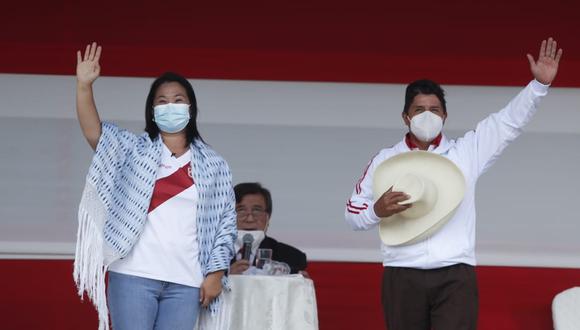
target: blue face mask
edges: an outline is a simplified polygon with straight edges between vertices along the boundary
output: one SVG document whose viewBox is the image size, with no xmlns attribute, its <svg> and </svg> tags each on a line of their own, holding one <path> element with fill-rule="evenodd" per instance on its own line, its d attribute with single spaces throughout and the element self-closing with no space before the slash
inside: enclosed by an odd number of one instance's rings
<svg viewBox="0 0 580 330">
<path fill-rule="evenodd" d="M 182 104 L 168 103 L 169 104 L 158 105 L 154 107 L 154 121 L 161 131 L 168 133 L 175 133 L 180 131 L 184 129 L 187 125 L 190 119 L 189 109 L 190 105 L 186 104 Z"/>
</svg>

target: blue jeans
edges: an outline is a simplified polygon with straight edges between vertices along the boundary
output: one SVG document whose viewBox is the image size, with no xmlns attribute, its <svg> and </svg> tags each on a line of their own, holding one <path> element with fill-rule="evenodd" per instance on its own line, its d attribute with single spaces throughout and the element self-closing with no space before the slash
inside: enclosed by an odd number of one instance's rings
<svg viewBox="0 0 580 330">
<path fill-rule="evenodd" d="M 108 278 L 107 296 L 113 330 L 190 330 L 194 328 L 200 307 L 199 296 L 199 288 L 123 274 L 109 271 Z"/>
</svg>

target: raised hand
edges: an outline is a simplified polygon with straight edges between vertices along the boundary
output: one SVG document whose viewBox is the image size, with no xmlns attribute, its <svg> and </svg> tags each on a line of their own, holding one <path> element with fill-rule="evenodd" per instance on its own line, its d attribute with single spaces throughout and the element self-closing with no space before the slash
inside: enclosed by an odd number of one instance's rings
<svg viewBox="0 0 580 330">
<path fill-rule="evenodd" d="M 527 55 L 530 65 L 531 72 L 536 80 L 543 84 L 547 85 L 551 84 L 557 74 L 559 61 L 562 55 L 563 51 L 561 48 L 557 51 L 557 42 L 553 38 L 549 38 L 548 41 L 544 40 L 542 41 L 537 61 L 535 61 L 532 55 L 528 54 Z"/>
<path fill-rule="evenodd" d="M 82 84 L 92 84 L 98 77 L 100 73 L 100 68 L 99 61 L 101 53 L 101 46 L 97 46 L 97 42 L 93 42 L 91 45 L 87 45 L 85 52 L 83 56 L 81 56 L 81 50 L 77 51 L 77 66 L 76 70 L 77 78 L 78 82 Z"/>
</svg>

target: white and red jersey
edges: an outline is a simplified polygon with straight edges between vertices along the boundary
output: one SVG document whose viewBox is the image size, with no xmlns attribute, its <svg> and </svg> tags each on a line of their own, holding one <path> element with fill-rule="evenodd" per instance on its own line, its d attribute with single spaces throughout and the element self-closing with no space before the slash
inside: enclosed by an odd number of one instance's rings
<svg viewBox="0 0 580 330">
<path fill-rule="evenodd" d="M 192 176 L 191 159 L 191 154 L 189 150 L 178 158 L 174 157 L 169 149 L 163 144 L 162 157 L 143 233 L 131 252 L 126 257 L 111 264 L 109 270 L 116 272 L 195 287 L 200 287 L 203 277 L 199 261 L 199 247 L 197 237 L 196 209 L 198 198 L 198 192 Z"/>
</svg>

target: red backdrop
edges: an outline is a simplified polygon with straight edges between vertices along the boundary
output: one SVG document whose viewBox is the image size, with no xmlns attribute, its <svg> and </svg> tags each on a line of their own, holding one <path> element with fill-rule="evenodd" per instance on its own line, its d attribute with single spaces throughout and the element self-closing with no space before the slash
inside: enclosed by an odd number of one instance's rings
<svg viewBox="0 0 580 330">
<path fill-rule="evenodd" d="M 81 302 L 77 296 L 72 278 L 72 261 L 28 260 L 0 260 L 0 307 L 3 330 L 22 329 L 97 329 L 96 313 L 89 301 Z M 481 266 L 477 268 L 480 293 L 480 307 L 479 330 L 518 329 L 532 330 L 552 329 L 551 302 L 555 294 L 567 288 L 580 285 L 580 269 L 564 269 L 497 267 Z M 378 264 L 360 263 L 311 262 L 307 268 L 315 283 L 318 306 L 320 330 L 384 329 L 380 300 L 380 286 L 382 267 Z"/>
<path fill-rule="evenodd" d="M 418 0 L 397 2 L 376 0 L 346 1 L 342 0 L 225 2 L 178 0 L 161 3 L 157 1 L 102 1 L 96 2 L 55 0 L 39 2 L 10 1 L 3 4 L 0 16 L 0 72 L 21 73 L 74 74 L 75 51 L 91 41 L 103 43 L 102 75 L 125 76 L 158 76 L 162 71 L 173 70 L 192 78 L 372 82 L 405 83 L 425 77 L 447 84 L 510 85 L 523 86 L 531 77 L 525 55 L 528 51 L 536 56 L 540 39 L 554 36 L 565 49 L 563 66 L 555 86 L 580 86 L 580 44 L 577 39 L 580 34 L 580 2 L 572 0 L 543 1 L 539 0 L 435 1 Z"/>
</svg>

